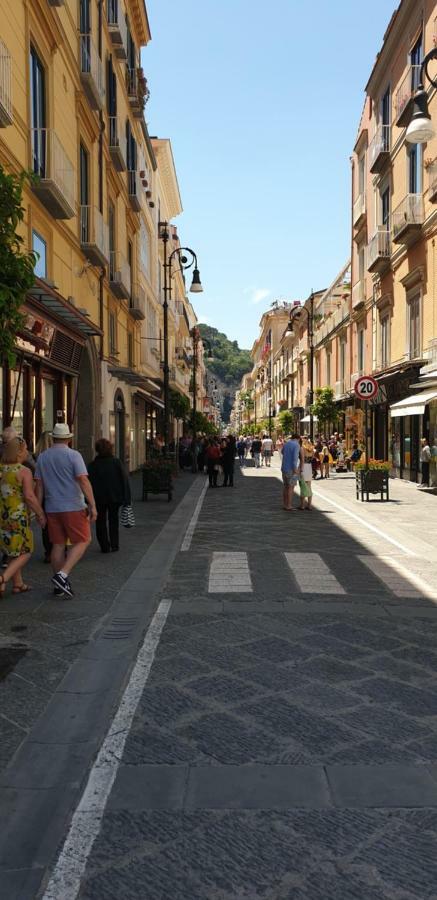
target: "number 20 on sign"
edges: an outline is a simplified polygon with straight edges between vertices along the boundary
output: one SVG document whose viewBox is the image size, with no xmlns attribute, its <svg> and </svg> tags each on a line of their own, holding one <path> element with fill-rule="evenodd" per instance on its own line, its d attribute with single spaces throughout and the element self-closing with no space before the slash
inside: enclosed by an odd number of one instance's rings
<svg viewBox="0 0 437 900">
<path fill-rule="evenodd" d="M 375 397 L 378 391 L 378 384 L 374 378 L 370 376 L 361 376 L 355 383 L 354 390 L 359 398 L 365 400 L 369 400 Z"/>
</svg>

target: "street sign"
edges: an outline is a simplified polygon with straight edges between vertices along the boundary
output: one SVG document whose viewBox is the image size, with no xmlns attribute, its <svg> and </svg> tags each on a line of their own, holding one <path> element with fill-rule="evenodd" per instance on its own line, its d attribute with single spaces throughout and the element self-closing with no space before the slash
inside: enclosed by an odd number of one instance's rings
<svg viewBox="0 0 437 900">
<path fill-rule="evenodd" d="M 359 398 L 365 400 L 369 400 L 375 397 L 378 391 L 378 382 L 371 376 L 361 376 L 355 383 L 354 390 Z"/>
</svg>

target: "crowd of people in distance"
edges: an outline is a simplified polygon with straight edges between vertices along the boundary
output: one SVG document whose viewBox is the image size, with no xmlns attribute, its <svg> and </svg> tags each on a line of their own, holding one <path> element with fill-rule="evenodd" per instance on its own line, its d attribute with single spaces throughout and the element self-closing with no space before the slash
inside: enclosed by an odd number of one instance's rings
<svg viewBox="0 0 437 900">
<path fill-rule="evenodd" d="M 26 442 L 13 427 L 5 428 L 2 435 L 0 463 L 0 554 L 2 558 L 0 580 L 0 597 L 5 593 L 8 583 L 12 581 L 12 593 L 19 594 L 29 591 L 30 587 L 23 579 L 23 571 L 34 550 L 34 537 L 31 525 L 32 513 L 41 527 L 45 562 L 51 563 L 53 591 L 57 597 L 74 595 L 70 580 L 70 572 L 83 556 L 91 541 L 91 524 L 96 522 L 96 534 L 102 553 L 118 551 L 119 547 L 118 531 L 120 506 L 130 506 L 131 498 L 128 477 L 120 460 L 115 457 L 110 442 L 104 439 L 97 440 L 95 460 L 87 468 L 81 454 L 69 446 L 73 436 L 67 424 L 57 423 L 51 432 L 43 432 L 33 454 L 29 452 Z"/>
</svg>

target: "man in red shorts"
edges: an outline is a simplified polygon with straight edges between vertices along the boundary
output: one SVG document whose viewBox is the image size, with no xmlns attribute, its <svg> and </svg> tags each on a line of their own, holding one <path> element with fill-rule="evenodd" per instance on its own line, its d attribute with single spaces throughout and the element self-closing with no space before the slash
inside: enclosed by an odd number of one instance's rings
<svg viewBox="0 0 437 900">
<path fill-rule="evenodd" d="M 70 572 L 79 561 L 91 542 L 90 522 L 94 522 L 98 516 L 92 489 L 82 455 L 68 446 L 72 436 L 69 426 L 63 423 L 57 423 L 52 432 L 53 446 L 42 453 L 38 458 L 35 475 L 36 483 L 36 494 L 46 513 L 50 541 L 52 545 L 51 561 L 53 572 L 54 594 L 59 595 L 66 594 L 70 597 L 74 595 L 69 578 Z M 65 548 L 68 540 L 71 545 L 65 555 Z"/>
</svg>

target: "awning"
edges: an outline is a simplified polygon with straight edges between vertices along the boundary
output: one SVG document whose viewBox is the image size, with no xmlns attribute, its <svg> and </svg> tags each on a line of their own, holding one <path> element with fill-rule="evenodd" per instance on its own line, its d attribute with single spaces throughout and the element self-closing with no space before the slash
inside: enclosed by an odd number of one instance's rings
<svg viewBox="0 0 437 900">
<path fill-rule="evenodd" d="M 409 396 L 398 402 L 390 406 L 390 410 L 392 417 L 404 417 L 412 415 L 423 415 L 427 404 L 437 398 L 437 389 L 434 389 Z"/>
<path fill-rule="evenodd" d="M 108 366 L 108 373 L 116 377 L 121 381 L 132 386 L 140 387 L 151 390 L 159 390 L 155 382 L 140 373 L 129 367 Z"/>
<path fill-rule="evenodd" d="M 136 392 L 138 396 L 142 398 L 147 402 L 152 404 L 157 407 L 161 409 L 165 409 L 163 401 L 152 395 L 140 388 L 138 388 Z"/>
<path fill-rule="evenodd" d="M 307 415 L 300 419 L 300 422 L 306 424 L 311 422 L 311 418 L 310 415 Z M 318 422 L 318 417 L 314 415 L 312 417 L 312 421 L 314 422 Z"/>
<path fill-rule="evenodd" d="M 28 291 L 28 297 L 36 301 L 50 313 L 52 313 L 66 325 L 76 330 L 86 337 L 93 335 L 103 335 L 101 329 L 92 322 L 85 314 L 81 312 L 71 303 L 63 298 L 61 294 L 49 285 L 42 278 L 36 278 L 34 286 Z"/>
</svg>

